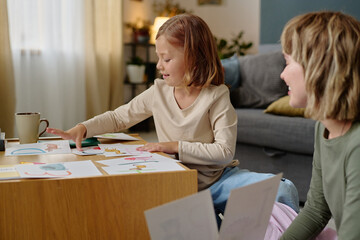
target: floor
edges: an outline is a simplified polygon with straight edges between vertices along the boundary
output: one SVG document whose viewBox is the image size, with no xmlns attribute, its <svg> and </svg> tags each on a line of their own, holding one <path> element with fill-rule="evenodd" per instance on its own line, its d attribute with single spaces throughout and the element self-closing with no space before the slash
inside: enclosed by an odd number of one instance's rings
<svg viewBox="0 0 360 240">
<path fill-rule="evenodd" d="M 146 132 L 139 132 L 140 136 L 145 140 L 148 142 L 158 142 L 158 139 L 155 131 L 150 131 Z M 332 218 L 329 222 L 327 226 L 331 228 L 336 230 L 334 219 Z"/>
</svg>

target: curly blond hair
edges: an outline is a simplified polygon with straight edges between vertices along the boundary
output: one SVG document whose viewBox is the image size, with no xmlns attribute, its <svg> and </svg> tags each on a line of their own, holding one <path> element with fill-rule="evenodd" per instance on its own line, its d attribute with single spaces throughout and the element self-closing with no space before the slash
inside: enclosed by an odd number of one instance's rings
<svg viewBox="0 0 360 240">
<path fill-rule="evenodd" d="M 360 95 L 360 22 L 354 18 L 340 12 L 322 11 L 309 13 L 297 16 L 290 20 L 285 26 L 281 36 L 281 40 L 283 52 L 289 55 L 297 62 L 303 66 L 305 78 L 305 85 L 307 93 L 307 106 L 305 112 L 305 116 L 310 117 L 316 120 L 332 119 L 341 120 L 359 120 Z"/>
</svg>

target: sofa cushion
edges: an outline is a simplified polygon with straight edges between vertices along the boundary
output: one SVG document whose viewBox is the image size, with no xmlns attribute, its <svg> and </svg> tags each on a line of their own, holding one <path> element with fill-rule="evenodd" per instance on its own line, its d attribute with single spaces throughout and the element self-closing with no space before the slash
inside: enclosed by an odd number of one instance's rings
<svg viewBox="0 0 360 240">
<path fill-rule="evenodd" d="M 264 111 L 266 113 L 280 115 L 291 116 L 295 116 L 304 117 L 304 114 L 305 108 L 295 108 L 289 105 L 290 96 L 287 95 L 287 96 L 282 97 L 279 99 L 270 104 Z"/>
<path fill-rule="evenodd" d="M 313 154 L 314 136 L 314 129 L 315 121 L 313 120 L 300 117 L 291 117 L 268 114 L 264 113 L 261 109 L 245 109 L 238 108 L 236 110 L 238 117 L 237 142 L 273 148 L 296 153 L 307 154 Z"/>
<path fill-rule="evenodd" d="M 224 67 L 225 83 L 226 84 L 231 87 L 229 88 L 231 89 L 236 89 L 240 84 L 240 70 L 238 57 L 235 53 L 232 57 L 224 59 L 221 59 L 222 66 Z"/>
<path fill-rule="evenodd" d="M 274 101 L 287 94 L 288 89 L 285 83 L 280 77 L 280 75 L 285 66 L 285 61 L 281 51 L 262 54 L 241 56 L 239 57 L 240 77 L 239 82 L 240 86 L 235 89 L 231 90 L 231 100 L 234 107 L 237 108 L 245 107 L 252 108 L 265 108 Z"/>
</svg>

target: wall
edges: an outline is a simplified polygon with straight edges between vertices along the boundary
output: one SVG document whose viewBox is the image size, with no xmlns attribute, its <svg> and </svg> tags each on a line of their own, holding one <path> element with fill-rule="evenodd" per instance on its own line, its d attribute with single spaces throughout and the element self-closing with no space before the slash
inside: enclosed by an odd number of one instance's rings
<svg viewBox="0 0 360 240">
<path fill-rule="evenodd" d="M 294 1 L 284 0 L 261 0 L 260 41 L 261 44 L 267 44 L 278 43 L 280 38 L 281 32 L 284 26 L 288 20 L 297 15 L 304 13 L 313 11 L 326 10 L 330 10 L 341 11 L 345 13 L 349 14 L 360 20 L 360 1 L 356 0 L 309 0 Z"/>
<path fill-rule="evenodd" d="M 203 18 L 208 24 L 214 35 L 220 38 L 230 39 L 241 31 L 244 31 L 243 41 L 252 41 L 254 45 L 249 52 L 252 53 L 257 52 L 259 42 L 260 16 L 260 0 L 222 0 L 222 5 L 205 5 L 199 6 L 196 0 L 173 0 L 174 3 L 179 3 L 180 6 Z M 154 0 L 144 0 L 140 1 L 124 0 L 124 22 L 134 22 L 137 18 L 144 19 L 149 19 L 152 23 L 155 17 L 152 6 Z M 124 36 L 124 41 L 130 41 L 130 34 L 128 29 Z M 161 2 L 161 0 L 157 0 L 157 2 Z"/>
</svg>

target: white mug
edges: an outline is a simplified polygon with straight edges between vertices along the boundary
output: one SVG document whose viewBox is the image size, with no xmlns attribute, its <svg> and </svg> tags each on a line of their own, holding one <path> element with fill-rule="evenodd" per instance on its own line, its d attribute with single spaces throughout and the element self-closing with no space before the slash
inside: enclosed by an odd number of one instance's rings
<svg viewBox="0 0 360 240">
<path fill-rule="evenodd" d="M 15 115 L 16 124 L 19 138 L 20 144 L 31 143 L 35 143 L 37 142 L 39 137 L 45 132 L 47 127 L 49 126 L 49 122 L 48 120 L 44 118 L 40 119 L 40 113 L 34 112 L 16 112 Z M 41 122 L 45 122 L 46 126 L 43 131 L 42 130 L 39 134 L 39 127 Z"/>
</svg>

